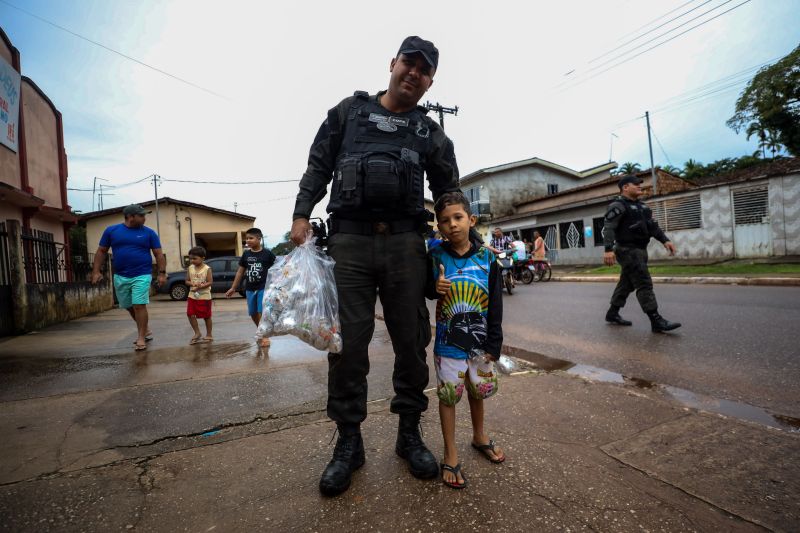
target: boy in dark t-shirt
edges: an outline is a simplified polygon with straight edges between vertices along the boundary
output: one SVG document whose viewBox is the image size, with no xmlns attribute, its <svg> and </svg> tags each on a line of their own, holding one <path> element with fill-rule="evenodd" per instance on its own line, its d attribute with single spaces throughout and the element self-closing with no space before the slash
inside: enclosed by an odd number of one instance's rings
<svg viewBox="0 0 800 533">
<path fill-rule="evenodd" d="M 275 261 L 275 255 L 269 250 L 262 247 L 263 233 L 257 228 L 252 228 L 246 231 L 246 243 L 249 249 L 244 252 L 240 260 L 238 269 L 231 288 L 226 292 L 226 297 L 230 298 L 237 291 L 242 278 L 245 277 L 245 287 L 248 313 L 256 326 L 260 323 L 262 311 L 263 295 L 268 271 Z M 269 338 L 262 338 L 260 342 L 262 347 L 268 347 L 270 343 Z"/>
</svg>

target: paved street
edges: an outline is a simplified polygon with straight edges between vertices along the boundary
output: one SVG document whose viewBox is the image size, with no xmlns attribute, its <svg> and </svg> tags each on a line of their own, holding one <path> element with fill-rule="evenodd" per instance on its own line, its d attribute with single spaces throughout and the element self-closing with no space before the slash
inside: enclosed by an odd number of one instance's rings
<svg viewBox="0 0 800 533">
<path fill-rule="evenodd" d="M 584 380 L 561 372 L 539 373 L 519 360 L 521 374 L 502 378 L 501 393 L 486 405 L 489 432 L 503 444 L 510 458 L 505 465 L 492 465 L 471 451 L 467 410 L 459 410 L 458 441 L 471 487 L 457 495 L 437 481 L 413 480 L 392 450 L 396 418 L 388 412 L 393 356 L 387 332 L 379 320 L 371 347 L 370 414 L 364 427 L 368 464 L 356 474 L 353 488 L 341 498 L 323 499 L 315 488 L 319 474 L 330 454 L 333 426 L 325 415 L 326 356 L 290 337 L 276 338 L 267 354 L 256 348 L 241 299 L 215 301 L 215 344 L 187 347 L 189 332 L 182 302 L 159 301 L 149 306 L 155 339 L 145 353 L 132 352 L 133 326 L 125 311 L 114 310 L 0 342 L 0 530 L 19 531 L 256 531 L 422 531 L 476 530 L 489 523 L 494 531 L 611 530 L 720 531 L 792 530 L 800 522 L 799 477 L 794 459 L 800 451 L 800 435 L 690 410 L 655 390 Z M 509 308 L 526 305 L 536 293 L 577 288 L 556 283 L 523 288 L 507 301 Z M 425 437 L 438 456 L 442 448 L 434 395 L 424 423 Z M 449 512 L 455 498 L 475 515 L 473 521 Z M 629 333 L 649 339 L 649 333 L 638 326 Z M 519 328 L 511 310 L 508 316 L 511 331 Z"/>
<path fill-rule="evenodd" d="M 648 318 L 642 313 L 633 293 L 621 314 L 635 324 L 630 328 L 607 325 L 603 319 L 614 284 L 550 282 L 519 286 L 513 296 L 504 296 L 504 331 L 506 344 L 577 363 L 595 366 L 625 375 L 685 389 L 693 392 L 762 407 L 778 414 L 800 417 L 800 300 L 800 288 L 657 284 L 655 289 L 662 314 L 669 319 L 682 322 L 683 326 L 670 334 L 656 335 L 650 332 Z"/>
</svg>

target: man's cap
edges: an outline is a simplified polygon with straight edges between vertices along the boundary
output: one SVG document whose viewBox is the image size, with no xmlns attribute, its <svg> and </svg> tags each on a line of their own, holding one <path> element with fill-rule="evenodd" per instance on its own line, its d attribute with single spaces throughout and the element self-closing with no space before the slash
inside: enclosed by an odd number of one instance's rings
<svg viewBox="0 0 800 533">
<path fill-rule="evenodd" d="M 619 180 L 618 185 L 620 191 L 625 185 L 631 183 L 640 184 L 644 183 L 642 179 L 636 176 L 632 175 L 627 175 L 629 176 L 625 176 Z"/>
<path fill-rule="evenodd" d="M 423 56 L 427 63 L 435 69 L 438 67 L 439 52 L 432 42 L 423 39 L 417 36 L 409 36 L 402 43 L 398 52 L 398 55 L 402 53 L 407 55 L 415 53 L 419 53 Z"/>
<path fill-rule="evenodd" d="M 137 204 L 132 204 L 127 206 L 123 210 L 123 216 L 134 215 L 145 215 L 151 212 L 145 210 L 141 205 Z"/>
</svg>

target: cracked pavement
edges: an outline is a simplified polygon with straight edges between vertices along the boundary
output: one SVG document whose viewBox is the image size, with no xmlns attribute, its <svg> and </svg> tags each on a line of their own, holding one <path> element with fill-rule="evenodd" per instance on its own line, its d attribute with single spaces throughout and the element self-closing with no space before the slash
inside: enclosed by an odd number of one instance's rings
<svg viewBox="0 0 800 533">
<path fill-rule="evenodd" d="M 654 390 L 594 382 L 561 373 L 530 370 L 502 378 L 499 395 L 487 402 L 487 430 L 504 448 L 509 460 L 494 466 L 469 447 L 471 433 L 465 401 L 458 411 L 457 441 L 469 488 L 456 492 L 435 481 L 417 481 L 394 453 L 395 416 L 388 412 L 392 353 L 384 325 L 378 321 L 371 351 L 369 416 L 363 428 L 368 463 L 354 475 L 353 487 L 340 498 L 322 498 L 317 491 L 318 476 L 330 456 L 333 425 L 325 416 L 326 355 L 290 338 L 276 338 L 268 355 L 255 348 L 241 300 L 215 302 L 215 346 L 188 347 L 183 303 L 159 302 L 151 306 L 156 340 L 142 357 L 129 349 L 133 331 L 118 310 L 71 322 L 26 337 L 0 341 L 0 369 L 4 369 L 0 397 L 0 531 L 447 531 L 451 530 L 538 531 L 723 531 L 797 530 L 800 525 L 800 435 L 687 409 Z M 423 427 L 426 441 L 438 457 L 443 449 L 434 394 Z"/>
</svg>

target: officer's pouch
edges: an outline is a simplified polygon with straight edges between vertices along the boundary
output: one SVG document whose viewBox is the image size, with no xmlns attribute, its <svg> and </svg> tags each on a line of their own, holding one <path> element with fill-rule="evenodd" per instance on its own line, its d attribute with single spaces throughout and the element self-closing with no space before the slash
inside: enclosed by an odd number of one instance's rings
<svg viewBox="0 0 800 533">
<path fill-rule="evenodd" d="M 363 205 L 363 182 L 361 169 L 363 160 L 359 157 L 350 157 L 348 156 L 340 160 L 335 173 L 335 178 L 333 192 L 332 196 L 335 201 L 337 209 L 348 208 L 348 209 L 359 208 Z"/>
<path fill-rule="evenodd" d="M 401 162 L 382 154 L 373 156 L 364 161 L 365 186 L 364 188 L 366 204 L 372 208 L 394 208 L 399 202 L 403 200 L 406 193 L 404 185 L 404 174 Z"/>
</svg>

